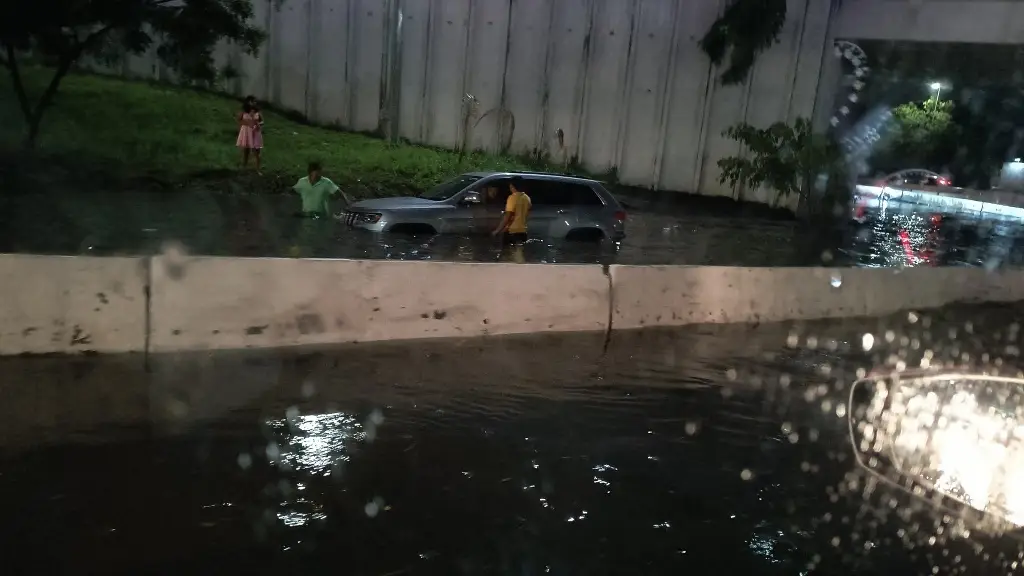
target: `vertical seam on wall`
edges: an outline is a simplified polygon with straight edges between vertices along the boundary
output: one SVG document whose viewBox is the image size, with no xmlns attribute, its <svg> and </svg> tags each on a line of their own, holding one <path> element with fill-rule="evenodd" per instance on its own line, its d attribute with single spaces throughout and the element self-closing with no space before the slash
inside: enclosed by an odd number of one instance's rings
<svg viewBox="0 0 1024 576">
<path fill-rule="evenodd" d="M 461 104 L 457 118 L 456 144 L 457 150 L 461 142 L 461 149 L 471 153 L 473 149 L 472 143 L 469 139 L 470 134 L 469 123 L 465 121 L 466 113 L 472 110 L 471 103 L 464 101 L 465 95 L 469 93 L 470 79 L 472 75 L 472 68 L 471 61 L 474 25 L 474 19 L 473 0 L 469 0 L 465 27 L 466 35 L 462 63 L 462 89 L 458 99 Z M 506 57 L 505 68 L 507 74 L 508 41 L 509 33 L 506 39 Z M 504 78 L 501 86 L 504 91 Z M 469 110 L 464 109 L 470 106 Z"/>
<path fill-rule="evenodd" d="M 682 10 L 679 3 L 673 3 L 672 32 L 669 47 L 669 56 L 664 85 L 660 95 L 659 110 L 658 116 L 659 122 L 657 144 L 655 154 L 651 185 L 651 189 L 661 189 L 661 179 L 667 146 L 668 124 L 671 98 L 673 93 L 678 54 L 681 48 L 680 36 L 681 18 Z"/>
<path fill-rule="evenodd" d="M 838 4 L 842 4 L 839 0 L 834 0 L 830 3 L 826 23 L 825 35 L 820 49 L 821 55 L 814 91 L 811 114 L 812 130 L 818 123 L 818 117 L 821 112 L 819 105 L 824 103 L 819 102 L 821 95 L 822 84 L 825 80 L 826 70 L 828 59 L 834 57 L 833 54 L 835 42 L 833 21 L 838 17 Z M 826 105 L 834 105 L 834 99 Z M 833 75 L 829 74 L 830 79 Z"/>
<path fill-rule="evenodd" d="M 793 100 L 796 87 L 800 74 L 800 67 L 802 59 L 804 38 L 807 26 L 808 14 L 810 7 L 810 0 L 805 0 L 804 5 L 803 14 L 795 47 L 795 56 L 791 58 L 790 67 L 791 78 L 787 100 L 786 109 L 784 112 L 784 119 L 787 123 L 792 120 Z"/>
<path fill-rule="evenodd" d="M 346 32 L 346 60 L 345 65 L 346 87 L 348 96 L 346 110 L 348 129 L 357 130 L 356 113 L 357 115 L 358 75 L 354 73 L 357 66 L 356 62 L 358 46 L 358 40 L 356 33 L 358 26 L 354 24 L 358 10 L 356 6 L 359 0 L 349 0 L 347 7 Z"/>
<path fill-rule="evenodd" d="M 511 46 L 513 35 L 514 10 L 515 0 L 509 0 L 508 3 L 505 44 L 503 66 L 499 97 L 499 109 L 496 126 L 497 126 L 496 133 L 497 143 L 496 152 L 502 152 L 504 140 L 502 138 L 503 134 L 501 129 L 505 123 L 506 114 L 504 114 L 506 107 L 507 87 Z"/>
<path fill-rule="evenodd" d="M 390 67 L 390 59 L 393 55 L 393 28 L 396 24 L 392 17 L 392 7 L 395 0 L 383 0 L 382 32 L 384 40 L 381 51 L 378 97 L 378 117 L 377 128 L 383 137 L 390 139 L 382 132 L 383 124 L 382 119 L 389 107 L 387 102 L 391 80 Z"/>
<path fill-rule="evenodd" d="M 709 119 L 711 114 L 712 100 L 716 85 L 717 67 L 709 59 L 706 77 L 704 98 L 702 102 L 697 154 L 694 160 L 693 180 L 691 193 L 700 193 L 703 176 L 703 166 L 706 153 Z M 721 15 L 724 8 L 721 0 L 719 0 L 717 15 Z"/>
<path fill-rule="evenodd" d="M 432 49 L 434 21 L 434 0 L 425 0 L 427 3 L 427 22 L 425 34 L 424 50 L 425 54 L 424 60 L 423 71 L 422 96 L 419 103 L 420 109 L 420 143 L 429 144 L 429 122 L 432 116 L 430 97 L 430 83 L 432 63 Z"/>
<path fill-rule="evenodd" d="M 602 355 L 607 353 L 611 341 L 613 330 L 614 306 L 614 285 L 610 271 L 610 265 L 606 264 L 602 264 L 602 270 L 608 282 L 608 311 L 605 334 L 602 351 Z"/>
<path fill-rule="evenodd" d="M 591 57 L 594 40 L 594 27 L 597 9 L 595 4 L 597 0 L 589 0 L 588 5 L 588 26 L 585 35 L 580 70 L 576 88 L 579 92 L 574 104 L 576 108 L 574 114 L 576 134 L 576 140 L 574 144 L 576 161 L 582 164 L 583 148 L 582 142 L 586 131 L 585 117 L 588 102 L 589 82 L 590 84 L 589 74 L 591 63 Z"/>
<path fill-rule="evenodd" d="M 272 92 L 272 62 L 276 57 L 276 45 L 273 40 L 275 36 L 272 31 L 273 21 L 273 16 L 276 9 L 273 0 L 266 0 L 267 10 L 265 29 L 267 33 L 267 37 L 265 49 L 266 56 L 264 60 L 264 97 L 268 100 L 274 101 L 274 95 Z"/>
<path fill-rule="evenodd" d="M 617 110 L 619 114 L 614 156 L 612 160 L 612 168 L 618 170 L 621 166 L 624 154 L 628 122 L 629 122 L 632 85 L 635 78 L 634 67 L 637 52 L 634 48 L 634 44 L 637 40 L 637 30 L 642 20 L 644 0 L 636 0 L 630 16 L 630 29 L 627 46 L 625 77 L 618 101 Z"/>
<path fill-rule="evenodd" d="M 396 5 L 394 12 L 395 19 L 393 23 L 394 28 L 394 41 L 390 75 L 389 112 L 391 127 L 392 142 L 398 142 L 401 134 L 401 106 L 403 58 L 404 48 L 403 38 L 404 20 L 402 0 L 393 0 Z"/>
<path fill-rule="evenodd" d="M 318 0 L 308 0 L 306 7 L 306 72 L 304 82 L 304 102 L 305 104 L 303 113 L 308 120 L 312 120 L 313 116 L 311 102 L 311 95 L 310 86 L 313 75 L 314 55 L 313 45 L 314 35 L 314 12 L 319 14 L 319 4 Z M 313 10 L 315 6 L 318 10 Z"/>
<path fill-rule="evenodd" d="M 549 129 L 550 81 L 551 69 L 553 57 L 555 40 L 557 36 L 555 32 L 556 8 L 559 0 L 548 0 L 550 4 L 548 22 L 547 40 L 545 44 L 545 58 L 542 84 L 541 111 L 535 127 L 534 148 L 541 154 L 547 154 L 549 141 L 547 136 Z"/>
</svg>

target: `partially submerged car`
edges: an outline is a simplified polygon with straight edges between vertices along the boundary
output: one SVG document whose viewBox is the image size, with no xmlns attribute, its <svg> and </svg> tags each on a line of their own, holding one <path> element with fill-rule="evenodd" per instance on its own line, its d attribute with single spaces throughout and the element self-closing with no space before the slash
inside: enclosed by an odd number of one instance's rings
<svg viewBox="0 0 1024 576">
<path fill-rule="evenodd" d="M 401 197 L 366 200 L 351 204 L 342 215 L 342 222 L 351 227 L 380 232 L 415 234 L 488 234 L 499 225 L 512 178 L 523 179 L 523 189 L 532 201 L 528 224 L 529 236 L 585 241 L 620 240 L 625 236 L 626 210 L 599 181 L 556 174 L 521 172 L 476 172 L 461 175 L 416 197 Z"/>
</svg>

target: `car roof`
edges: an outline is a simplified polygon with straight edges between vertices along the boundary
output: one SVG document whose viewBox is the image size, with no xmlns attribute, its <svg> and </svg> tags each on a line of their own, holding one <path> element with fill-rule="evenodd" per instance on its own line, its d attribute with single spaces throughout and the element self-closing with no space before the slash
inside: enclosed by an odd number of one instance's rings
<svg viewBox="0 0 1024 576">
<path fill-rule="evenodd" d="M 599 183 L 599 181 L 593 179 L 564 174 L 553 173 L 533 171 L 484 171 L 482 172 L 474 172 L 466 173 L 467 176 L 482 178 L 497 176 L 506 176 L 510 177 L 514 176 L 539 178 L 586 183 Z"/>
</svg>

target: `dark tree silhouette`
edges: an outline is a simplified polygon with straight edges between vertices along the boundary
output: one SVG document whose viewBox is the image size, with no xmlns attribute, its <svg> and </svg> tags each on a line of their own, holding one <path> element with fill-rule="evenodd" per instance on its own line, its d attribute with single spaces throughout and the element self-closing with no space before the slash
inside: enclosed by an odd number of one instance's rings
<svg viewBox="0 0 1024 576">
<path fill-rule="evenodd" d="M 213 51 L 218 41 L 225 40 L 242 45 L 248 53 L 256 54 L 266 34 L 251 22 L 253 14 L 252 0 L 0 0 L 0 62 L 7 69 L 27 126 L 26 146 L 34 147 L 44 114 L 52 104 L 63 79 L 83 57 L 107 54 L 139 54 L 156 45 L 158 58 L 187 79 L 211 79 L 216 76 Z M 53 70 L 53 75 L 41 94 L 33 95 L 25 88 L 24 67 L 28 59 L 41 62 Z"/>
</svg>

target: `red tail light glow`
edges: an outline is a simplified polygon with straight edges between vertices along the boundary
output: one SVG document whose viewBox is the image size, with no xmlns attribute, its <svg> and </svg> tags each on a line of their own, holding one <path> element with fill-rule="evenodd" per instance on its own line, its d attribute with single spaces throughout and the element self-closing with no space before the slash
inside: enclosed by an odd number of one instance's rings
<svg viewBox="0 0 1024 576">
<path fill-rule="evenodd" d="M 623 222 L 627 219 L 627 215 L 625 211 L 617 211 L 614 215 L 615 219 L 618 221 Z"/>
</svg>

